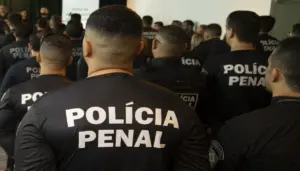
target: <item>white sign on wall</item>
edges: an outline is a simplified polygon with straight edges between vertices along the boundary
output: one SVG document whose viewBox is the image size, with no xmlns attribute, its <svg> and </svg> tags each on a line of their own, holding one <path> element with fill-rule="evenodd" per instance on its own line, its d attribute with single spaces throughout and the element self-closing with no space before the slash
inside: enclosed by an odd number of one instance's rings
<svg viewBox="0 0 300 171">
<path fill-rule="evenodd" d="M 62 19 L 64 24 L 67 24 L 70 19 L 70 15 L 73 13 L 77 13 L 82 15 L 82 21 L 84 28 L 89 17 L 91 13 L 92 13 L 99 8 L 100 2 L 100 0 L 63 0 L 63 4 L 62 6 L 63 10 L 62 15 Z"/>
</svg>

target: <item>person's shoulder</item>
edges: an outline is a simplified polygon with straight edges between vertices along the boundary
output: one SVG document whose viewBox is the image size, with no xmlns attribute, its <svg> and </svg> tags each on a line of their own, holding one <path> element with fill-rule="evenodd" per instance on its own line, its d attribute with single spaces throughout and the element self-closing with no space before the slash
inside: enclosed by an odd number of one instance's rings
<svg viewBox="0 0 300 171">
<path fill-rule="evenodd" d="M 255 110 L 251 112 L 238 116 L 226 122 L 223 130 L 226 130 L 226 132 L 235 131 L 239 132 L 242 134 L 249 135 L 250 133 L 253 134 L 259 134 L 266 125 L 266 123 L 269 119 L 268 118 L 272 112 L 272 106 L 268 106 L 268 107 L 260 109 Z"/>
</svg>

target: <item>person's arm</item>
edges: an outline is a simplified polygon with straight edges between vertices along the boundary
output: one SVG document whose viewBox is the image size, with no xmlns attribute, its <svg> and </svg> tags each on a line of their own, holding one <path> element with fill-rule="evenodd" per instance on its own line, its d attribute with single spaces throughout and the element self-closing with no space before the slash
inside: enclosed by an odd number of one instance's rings
<svg viewBox="0 0 300 171">
<path fill-rule="evenodd" d="M 41 129 L 43 120 L 39 120 L 37 112 L 33 106 L 27 114 L 26 114 L 18 128 L 15 144 L 15 171 L 56 171 L 56 165 L 55 158 L 53 152 L 51 148 L 47 143 L 44 137 Z"/>
<path fill-rule="evenodd" d="M 9 156 L 13 156 L 14 154 L 14 146 L 15 136 L 15 132 L 17 125 L 16 119 L 14 114 L 14 110 L 12 96 L 10 89 L 2 96 L 0 103 L 0 144 L 1 146 Z"/>
<path fill-rule="evenodd" d="M 175 161 L 175 170 L 178 171 L 210 171 L 211 167 L 209 161 L 209 144 L 210 146 L 209 140 L 200 120 L 198 118 L 196 113 L 190 109 L 187 114 L 192 113 L 192 115 L 191 119 L 189 123 L 189 128 L 184 136 L 185 136 L 179 148 L 177 155 L 177 161 Z"/>
</svg>

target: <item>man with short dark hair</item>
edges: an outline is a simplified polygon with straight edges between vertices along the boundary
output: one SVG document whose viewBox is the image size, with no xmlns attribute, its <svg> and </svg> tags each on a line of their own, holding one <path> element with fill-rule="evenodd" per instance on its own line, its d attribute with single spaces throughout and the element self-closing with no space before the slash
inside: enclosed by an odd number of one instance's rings
<svg viewBox="0 0 300 171">
<path fill-rule="evenodd" d="M 16 41 L 4 47 L 0 50 L 0 59 L 3 63 L 3 65 L 1 69 L 3 73 L 4 75 L 12 65 L 22 60 L 27 59 L 30 57 L 30 52 L 28 48 L 28 44 L 30 35 L 31 33 L 31 29 L 26 26 L 20 26 L 15 29 L 14 34 Z"/>
<path fill-rule="evenodd" d="M 230 50 L 230 48 L 225 41 L 221 40 L 220 38 L 222 34 L 222 29 L 220 25 L 218 24 L 210 24 L 205 28 L 203 37 L 204 39 L 204 41 L 199 44 L 193 51 L 194 55 L 198 57 L 201 63 L 205 63 L 206 60 L 210 57 L 212 57 L 229 52 Z"/>
<path fill-rule="evenodd" d="M 265 52 L 266 57 L 269 57 L 271 53 L 272 53 L 279 43 L 279 41 L 274 37 L 270 35 L 269 34 L 269 33 L 273 28 L 275 24 L 276 21 L 274 17 L 270 16 L 261 16 L 260 19 L 260 24 L 261 28 L 260 33 L 258 37 L 258 40 L 261 45 L 263 49 L 264 54 Z"/>
<path fill-rule="evenodd" d="M 256 13 L 249 11 L 235 11 L 228 16 L 227 21 L 227 26 L 226 39 L 231 48 L 231 52 L 210 58 L 204 63 L 204 67 L 208 73 L 209 77 L 209 84 L 212 99 L 212 109 L 214 109 L 216 115 L 212 117 L 215 123 L 219 126 L 226 121 L 232 118 L 240 115 L 269 105 L 270 101 L 270 95 L 265 88 L 265 80 L 264 75 L 266 71 L 267 60 L 260 51 L 256 51 L 253 43 L 256 39 L 260 31 L 259 22 L 259 17 Z"/>
<path fill-rule="evenodd" d="M 7 90 L 3 96 L 0 103 L 0 145 L 6 152 L 11 158 L 14 154 L 14 143 L 16 130 L 19 124 L 26 113 L 33 103 L 44 94 L 48 93 L 63 86 L 72 83 L 65 78 L 65 70 L 67 66 L 71 60 L 71 43 L 69 39 L 65 36 L 61 35 L 54 35 L 45 38 L 41 44 L 40 55 L 37 55 L 37 59 L 40 64 L 41 68 L 41 75 L 39 78 L 14 86 Z"/>
<path fill-rule="evenodd" d="M 89 67 L 89 78 L 49 94 L 33 105 L 22 121 L 17 132 L 15 153 L 16 163 L 16 171 L 43 170 L 51 171 L 58 170 L 80 171 L 87 170 L 109 170 L 152 171 L 156 170 L 165 171 L 177 170 L 204 171 L 210 170 L 208 159 L 208 144 L 206 136 L 196 115 L 177 95 L 163 88 L 136 78 L 132 75 L 132 64 L 134 56 L 140 52 L 142 47 L 142 20 L 135 12 L 123 6 L 108 6 L 100 9 L 91 14 L 87 22 L 85 37 L 83 43 L 83 51 L 84 57 Z"/>
<path fill-rule="evenodd" d="M 8 15 L 7 22 L 8 28 L 9 26 L 10 31 L 5 37 L 2 43 L 1 42 L 1 47 L 7 46 L 8 45 L 14 42 L 15 41 L 14 32 L 16 28 L 22 25 L 23 25 L 22 22 L 22 16 L 18 13 L 12 13 Z"/>
<path fill-rule="evenodd" d="M 191 108 L 195 109 L 202 119 L 202 121 L 205 121 L 204 115 L 203 111 L 205 106 L 204 102 L 206 89 L 206 75 L 202 70 L 202 66 L 197 58 L 189 57 L 184 55 L 187 46 L 186 39 L 187 36 L 183 30 L 183 29 L 176 26 L 166 26 L 159 30 L 153 42 L 153 47 L 152 49 L 154 57 L 147 66 L 135 71 L 134 75 L 140 78 L 151 82 L 167 88 L 177 93 L 183 100 L 189 104 Z"/>
<path fill-rule="evenodd" d="M 82 16 L 81 15 L 77 13 L 73 13 L 72 15 L 71 13 L 71 19 L 69 20 L 73 20 L 76 21 L 80 23 L 82 22 Z"/>
<path fill-rule="evenodd" d="M 189 37 L 191 38 L 193 36 L 194 32 L 193 28 L 194 30 L 194 22 L 190 20 L 187 20 L 183 22 L 183 28 L 186 33 L 188 36 Z"/>
<path fill-rule="evenodd" d="M 154 28 L 157 32 L 158 31 L 164 26 L 163 22 L 159 21 L 157 22 L 155 22 L 154 24 Z"/>
<path fill-rule="evenodd" d="M 295 37 L 300 37 L 300 23 L 296 23 L 298 24 L 294 24 L 292 30 L 291 34 L 290 35 L 290 36 Z"/>
<path fill-rule="evenodd" d="M 155 31 L 152 27 L 153 22 L 153 18 L 152 17 L 147 15 L 143 17 L 143 33 L 145 48 L 143 52 L 144 53 L 143 55 L 151 57 L 153 56 L 151 49 L 152 49 L 152 42 L 156 34 L 156 29 Z"/>
<path fill-rule="evenodd" d="M 50 27 L 48 21 L 44 18 L 42 18 L 38 20 L 36 24 L 36 28 L 38 32 L 39 31 L 50 30 Z"/>
<path fill-rule="evenodd" d="M 269 107 L 246 114 L 231 120 L 220 130 L 217 141 L 213 144 L 220 144 L 224 150 L 223 156 L 217 165 L 216 171 L 232 171 L 236 170 L 259 171 L 264 171 L 268 170 L 272 171 L 293 170 L 300 168 L 299 163 L 299 155 L 300 150 L 299 146 L 300 128 L 300 117 L 299 113 L 300 107 L 300 85 L 299 78 L 300 74 L 299 67 L 300 60 L 299 56 L 300 52 L 300 39 L 295 37 L 283 40 L 271 55 L 269 59 L 269 63 L 266 75 L 267 87 L 272 91 L 273 97 L 272 103 Z"/>
<path fill-rule="evenodd" d="M 83 32 L 82 25 L 78 22 L 71 22 L 67 24 L 66 31 L 65 30 L 66 35 L 70 37 L 72 44 L 72 52 L 73 60 L 71 64 L 71 65 L 68 66 L 67 71 L 67 78 L 68 78 L 73 81 L 75 81 L 78 79 L 77 76 L 77 64 L 79 60 L 79 59 L 83 57 L 82 52 L 82 36 Z"/>
</svg>

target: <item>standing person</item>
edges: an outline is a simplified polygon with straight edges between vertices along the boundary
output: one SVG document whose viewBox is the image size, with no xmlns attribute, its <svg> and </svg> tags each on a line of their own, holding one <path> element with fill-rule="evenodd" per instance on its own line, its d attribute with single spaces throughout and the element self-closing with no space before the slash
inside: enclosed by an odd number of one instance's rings
<svg viewBox="0 0 300 171">
<path fill-rule="evenodd" d="M 204 63 L 204 67 L 209 76 L 209 84 L 212 100 L 212 109 L 215 109 L 215 121 L 217 127 L 226 121 L 232 118 L 251 111 L 268 106 L 270 104 L 271 96 L 266 90 L 265 85 L 265 80 L 264 76 L 267 66 L 267 60 L 260 51 L 256 51 L 253 43 L 256 39 L 260 31 L 259 22 L 259 17 L 256 13 L 248 11 L 235 11 L 228 16 L 227 21 L 227 26 L 226 39 L 231 48 L 231 52 L 210 58 Z"/>
<path fill-rule="evenodd" d="M 22 20 L 23 24 L 30 24 L 28 23 L 29 21 L 29 14 L 28 10 L 24 9 L 23 8 L 20 12 L 21 17 L 22 15 Z"/>
<path fill-rule="evenodd" d="M 30 38 L 31 31 L 29 27 L 22 25 L 24 26 L 20 26 L 15 29 L 14 34 L 16 41 L 4 47 L 0 50 L 0 60 L 3 61 L 3 67 L 0 69 L 3 71 L 4 75 L 14 63 L 15 64 L 21 61 L 21 60 L 28 59 L 30 56 L 30 52 L 28 48 L 29 36 Z"/>
<path fill-rule="evenodd" d="M 197 29 L 195 33 L 192 37 L 191 42 L 191 50 L 195 50 L 193 49 L 196 48 L 200 43 L 204 41 L 204 32 L 207 27 L 206 25 L 200 25 Z"/>
<path fill-rule="evenodd" d="M 88 20 L 83 44 L 84 52 L 84 57 L 89 67 L 89 78 L 62 89 L 49 94 L 38 101 L 25 116 L 20 125 L 17 134 L 15 151 L 16 165 L 16 171 L 53 170 L 77 171 L 92 170 L 169 171 L 177 170 L 202 171 L 210 170 L 208 159 L 208 143 L 206 135 L 195 113 L 175 94 L 163 88 L 136 78 L 132 76 L 132 62 L 135 54 L 141 50 L 142 20 L 135 12 L 123 6 L 107 6 L 92 13 Z"/>
<path fill-rule="evenodd" d="M 14 142 L 15 138 L 16 130 L 19 124 L 26 113 L 33 103 L 44 94 L 57 89 L 63 86 L 70 84 L 71 82 L 65 78 L 65 70 L 67 66 L 71 60 L 71 43 L 69 39 L 65 36 L 61 35 L 55 35 L 44 38 L 41 46 L 41 50 L 40 55 L 37 55 L 37 60 L 39 61 L 41 68 L 41 75 L 39 78 L 14 86 L 7 90 L 3 96 L 0 103 L 0 143 L 1 147 L 5 150 L 8 156 L 11 157 L 14 155 Z"/>
<path fill-rule="evenodd" d="M 157 32 L 157 31 L 152 28 L 153 20 L 153 18 L 152 17 L 147 15 L 143 17 L 143 24 L 144 28 L 143 29 L 143 33 L 145 48 L 143 52 L 144 54 L 142 55 L 152 57 L 153 55 L 151 50 L 152 48 L 152 42 Z"/>
<path fill-rule="evenodd" d="M 194 55 L 198 57 L 199 57 L 201 63 L 205 63 L 205 62 L 209 57 L 213 57 L 218 55 L 230 52 L 230 48 L 225 41 L 221 40 L 222 30 L 221 26 L 218 24 L 213 23 L 208 25 L 205 30 L 203 36 L 204 41 L 197 46 L 193 51 Z"/>
<path fill-rule="evenodd" d="M 224 148 L 224 155 L 216 166 L 216 171 L 234 171 L 238 170 L 257 171 L 291 171 L 300 169 L 299 159 L 300 127 L 300 117 L 299 113 L 300 107 L 300 88 L 299 78 L 300 74 L 299 69 L 300 57 L 299 59 L 300 49 L 300 38 L 288 38 L 280 43 L 278 48 L 270 55 L 268 68 L 266 74 L 267 86 L 272 91 L 273 97 L 272 103 L 269 107 L 246 114 L 231 120 L 222 128 L 218 136 L 218 143 Z"/>
<path fill-rule="evenodd" d="M 72 53 L 73 59 L 71 65 L 68 66 L 67 71 L 67 78 L 68 78 L 73 81 L 75 81 L 78 79 L 77 74 L 77 64 L 79 60 L 79 59 L 83 58 L 82 45 L 82 35 L 83 31 L 82 26 L 80 22 L 69 22 L 67 25 L 66 29 L 65 34 L 70 37 L 72 45 Z"/>
<path fill-rule="evenodd" d="M 279 41 L 274 37 L 270 35 L 269 34 L 269 33 L 273 28 L 276 22 L 275 18 L 271 16 L 261 16 L 260 19 L 260 24 L 261 28 L 260 33 L 258 37 L 258 40 L 261 45 L 263 49 L 264 54 L 265 52 L 266 57 L 269 57 L 271 54 L 275 49 L 279 43 Z"/>
<path fill-rule="evenodd" d="M 187 20 L 183 22 L 183 27 L 182 27 L 183 29 L 186 33 L 188 37 L 187 36 L 187 41 L 188 45 L 187 50 L 191 50 L 192 44 L 191 46 L 191 41 L 194 34 L 194 29 L 193 31 L 194 27 L 194 22 L 190 20 Z"/>
<path fill-rule="evenodd" d="M 203 102 L 205 101 L 206 83 L 206 74 L 202 72 L 202 66 L 197 58 L 186 57 L 184 54 L 186 46 L 187 45 L 185 41 L 187 36 L 184 31 L 180 28 L 176 26 L 165 26 L 158 32 L 154 40 L 152 49 L 154 57 L 147 66 L 135 71 L 134 75 L 140 78 L 159 85 L 169 89 L 178 94 L 191 108 L 195 109 L 200 116 L 202 120 L 206 120 L 203 112 L 206 105 Z"/>
<path fill-rule="evenodd" d="M 11 13 L 10 15 L 9 13 L 7 20 L 7 24 L 10 30 L 4 38 L 3 43 L 2 41 L 1 47 L 2 47 L 6 46 L 14 42 L 15 40 L 15 38 L 14 33 L 16 28 L 23 25 L 22 20 L 22 16 L 18 13 Z"/>
</svg>

